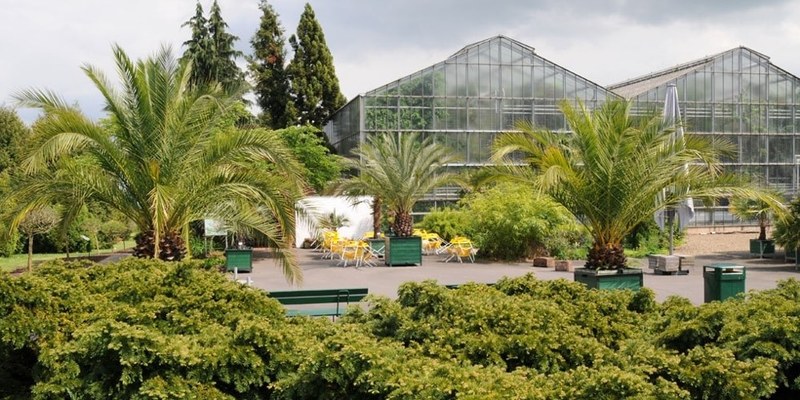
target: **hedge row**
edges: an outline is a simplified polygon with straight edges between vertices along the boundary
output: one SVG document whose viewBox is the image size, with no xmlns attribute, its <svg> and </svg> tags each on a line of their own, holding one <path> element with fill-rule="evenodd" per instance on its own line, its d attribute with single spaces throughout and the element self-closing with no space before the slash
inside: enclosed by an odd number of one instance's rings
<svg viewBox="0 0 800 400">
<path fill-rule="evenodd" d="M 454 290 L 429 282 L 403 284 L 396 300 L 372 296 L 368 312 L 355 309 L 334 324 L 326 319 L 286 318 L 280 305 L 257 289 L 241 286 L 192 262 L 172 264 L 130 259 L 111 265 L 52 264 L 20 277 L 0 277 L 0 398 L 295 399 L 732 399 L 795 398 L 800 391 L 800 284 L 792 279 L 780 284 L 779 288 L 720 303 L 697 306 L 677 297 L 657 305 L 651 291 L 595 291 L 565 280 L 541 281 L 532 276 L 502 280 L 493 286 L 466 285 Z"/>
</svg>

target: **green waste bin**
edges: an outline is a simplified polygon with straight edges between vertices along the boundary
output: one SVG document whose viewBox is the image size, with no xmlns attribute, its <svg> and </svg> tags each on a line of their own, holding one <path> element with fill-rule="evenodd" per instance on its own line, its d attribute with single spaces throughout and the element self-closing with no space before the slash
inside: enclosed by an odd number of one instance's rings
<svg viewBox="0 0 800 400">
<path fill-rule="evenodd" d="M 704 288 L 704 302 L 721 301 L 734 296 L 745 291 L 745 286 L 746 270 L 744 266 L 731 263 L 716 263 L 703 266 Z"/>
<path fill-rule="evenodd" d="M 226 261 L 226 271 L 231 272 L 236 268 L 238 272 L 252 272 L 252 249 L 228 249 L 225 251 Z"/>
</svg>

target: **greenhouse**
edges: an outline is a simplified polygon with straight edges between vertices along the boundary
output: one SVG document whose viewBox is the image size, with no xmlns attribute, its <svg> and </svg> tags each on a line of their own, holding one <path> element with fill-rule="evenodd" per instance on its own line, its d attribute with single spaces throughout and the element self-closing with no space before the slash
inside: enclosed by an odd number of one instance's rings
<svg viewBox="0 0 800 400">
<path fill-rule="evenodd" d="M 525 120 L 551 130 L 564 131 L 568 129 L 557 106 L 560 101 L 583 102 L 591 109 L 611 98 L 624 98 L 634 101 L 634 113 L 658 112 L 662 109 L 667 85 L 675 84 L 678 89 L 681 113 L 687 132 L 714 136 L 731 141 L 739 149 L 737 157 L 725 160 L 725 165 L 792 195 L 798 192 L 800 165 L 800 116 L 796 109 L 800 103 L 800 82 L 797 77 L 770 63 L 769 57 L 744 47 L 740 47 L 606 87 L 601 86 L 536 54 L 532 47 L 503 36 L 497 36 L 465 47 L 442 62 L 358 96 L 336 112 L 324 131 L 339 154 L 346 155 L 369 135 L 382 132 L 421 132 L 454 149 L 463 161 L 457 167 L 488 165 L 492 141 L 498 133 L 514 129 L 517 120 Z M 726 211 L 726 203 L 700 209 L 692 225 L 699 226 L 736 223 Z M 429 202 L 422 203 L 423 209 L 457 197 L 457 192 L 445 190 L 432 194 Z"/>
<path fill-rule="evenodd" d="M 487 164 L 491 145 L 496 134 L 513 128 L 517 120 L 531 120 L 538 125 L 555 130 L 566 130 L 565 122 L 556 105 L 562 100 L 580 100 L 592 107 L 615 95 L 599 85 L 537 55 L 531 47 L 506 37 L 498 36 L 465 47 L 444 61 L 356 97 L 338 111 L 325 129 L 325 133 L 339 154 L 346 155 L 368 135 L 381 132 L 400 132 L 417 131 L 451 147 L 459 153 L 465 165 L 473 166 Z"/>
<path fill-rule="evenodd" d="M 662 108 L 667 84 L 677 85 L 681 111 L 686 131 L 696 134 L 712 135 L 733 143 L 737 149 L 736 157 L 724 160 L 726 168 L 745 174 L 790 196 L 798 192 L 798 168 L 800 161 L 800 123 L 795 123 L 800 117 L 800 79 L 770 63 L 769 57 L 744 47 L 739 47 L 721 53 L 607 87 L 612 91 L 634 102 L 635 109 L 641 113 Z M 725 210 L 725 203 L 716 206 L 713 214 L 709 208 L 700 209 L 692 224 L 703 226 L 734 221 Z"/>
</svg>

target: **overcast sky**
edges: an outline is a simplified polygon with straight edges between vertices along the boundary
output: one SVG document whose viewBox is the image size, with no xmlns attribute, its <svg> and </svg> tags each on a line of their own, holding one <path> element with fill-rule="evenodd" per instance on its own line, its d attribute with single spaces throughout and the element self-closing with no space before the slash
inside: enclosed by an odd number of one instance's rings
<svg viewBox="0 0 800 400">
<path fill-rule="evenodd" d="M 468 44 L 501 34 L 534 47 L 541 56 L 599 84 L 607 85 L 743 45 L 771 57 L 773 63 L 793 74 L 800 75 L 800 1 L 782 0 L 576 0 L 424 0 L 319 0 L 310 2 L 325 33 L 343 92 L 348 99 L 443 60 Z M 0 0 L 0 104 L 13 105 L 12 94 L 26 88 L 47 88 L 78 104 L 92 117 L 100 117 L 102 104 L 99 95 L 79 67 L 88 62 L 115 76 L 110 45 L 117 43 L 135 59 L 148 56 L 165 43 L 181 54 L 181 44 L 190 37 L 189 29 L 180 26 L 194 14 L 196 0 Z M 240 38 L 236 46 L 245 53 L 251 53 L 249 42 L 258 27 L 260 13 L 257 0 L 218 0 L 231 32 Z M 305 2 L 294 0 L 271 0 L 288 37 L 295 32 Z M 29 110 L 19 110 L 28 123 L 37 115 Z M 207 12 L 212 0 L 200 0 Z"/>
</svg>

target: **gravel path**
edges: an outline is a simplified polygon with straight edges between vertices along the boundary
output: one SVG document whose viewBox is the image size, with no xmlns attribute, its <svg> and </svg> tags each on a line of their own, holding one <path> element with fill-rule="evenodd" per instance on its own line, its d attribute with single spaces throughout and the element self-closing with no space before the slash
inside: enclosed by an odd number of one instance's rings
<svg viewBox="0 0 800 400">
<path fill-rule="evenodd" d="M 710 255 L 724 253 L 749 253 L 749 240 L 757 238 L 758 232 L 733 232 L 731 233 L 693 233 L 686 236 L 683 244 L 676 248 L 675 253 L 698 256 L 703 255 Z"/>
</svg>

